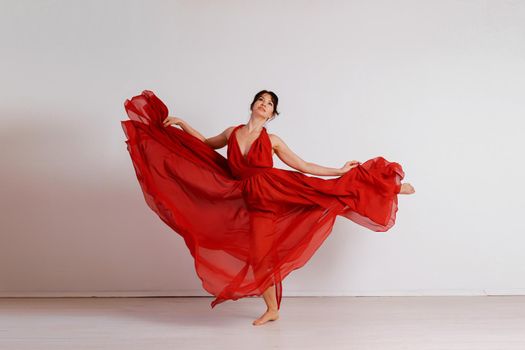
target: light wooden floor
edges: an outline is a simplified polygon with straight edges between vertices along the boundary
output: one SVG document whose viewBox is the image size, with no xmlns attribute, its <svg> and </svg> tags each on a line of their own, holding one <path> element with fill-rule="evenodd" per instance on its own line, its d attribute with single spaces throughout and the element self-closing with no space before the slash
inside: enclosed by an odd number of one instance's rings
<svg viewBox="0 0 525 350">
<path fill-rule="evenodd" d="M 184 349 L 328 349 L 412 349 L 423 350 L 430 349 L 525 350 L 525 296 L 474 296 L 422 297 L 283 297 L 279 320 L 255 327 L 250 323 L 264 311 L 263 299 L 255 297 L 226 302 L 212 310 L 209 305 L 212 299 L 203 297 L 189 298 L 10 298 L 0 299 L 0 349 L 13 350 L 65 349 L 69 350 L 112 349 L 144 349 L 148 350 L 163 349 L 177 350 Z"/>
</svg>

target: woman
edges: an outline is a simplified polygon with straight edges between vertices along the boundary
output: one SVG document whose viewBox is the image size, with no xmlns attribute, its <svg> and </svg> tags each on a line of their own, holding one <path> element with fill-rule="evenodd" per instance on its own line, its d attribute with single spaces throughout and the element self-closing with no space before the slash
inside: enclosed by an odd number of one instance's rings
<svg viewBox="0 0 525 350">
<path fill-rule="evenodd" d="M 256 94 L 250 106 L 251 115 L 247 123 L 229 127 L 216 136 L 207 139 L 181 118 L 169 116 L 166 106 L 150 91 L 146 91 L 124 103 L 131 120 L 122 122 L 130 154 L 147 203 L 161 219 L 181 235 L 195 260 L 196 271 L 206 290 L 216 296 L 211 308 L 223 301 L 262 295 L 267 307 L 266 312 L 252 323 L 257 326 L 278 319 L 282 292 L 282 281 L 290 272 L 303 266 L 331 232 L 336 216 L 342 216 L 374 231 L 385 232 L 394 225 L 397 209 L 397 194 L 410 194 L 416 192 L 409 183 L 400 183 L 404 176 L 402 166 L 378 156 L 362 164 L 355 160 L 346 162 L 341 168 L 332 168 L 305 161 L 292 151 L 279 136 L 267 133 L 265 125 L 277 115 L 278 97 L 272 91 L 262 90 Z M 273 168 L 273 154 L 295 170 Z M 214 150 L 227 146 L 227 159 Z M 331 180 L 305 174 L 340 176 Z"/>
</svg>

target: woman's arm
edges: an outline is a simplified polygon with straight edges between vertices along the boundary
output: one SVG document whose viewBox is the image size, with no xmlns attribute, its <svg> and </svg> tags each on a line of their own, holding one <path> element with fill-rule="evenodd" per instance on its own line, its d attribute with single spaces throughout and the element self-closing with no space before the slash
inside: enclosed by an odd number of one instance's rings
<svg viewBox="0 0 525 350">
<path fill-rule="evenodd" d="M 359 162 L 356 161 L 348 162 L 341 168 L 335 168 L 322 166 L 311 162 L 306 162 L 291 150 L 281 138 L 274 134 L 270 134 L 270 139 L 271 137 L 273 147 L 277 156 L 285 163 L 289 166 L 297 170 L 308 174 L 326 176 L 337 176 L 342 175 L 352 168 L 356 166 Z"/>
<path fill-rule="evenodd" d="M 224 131 L 217 135 L 206 139 L 205 142 L 206 143 L 211 147 L 215 149 L 218 149 L 224 147 L 227 143 L 230 135 L 234 128 L 234 126 L 233 126 L 226 128 Z"/>
<path fill-rule="evenodd" d="M 206 141 L 206 137 L 205 137 L 195 129 L 189 125 L 186 121 L 181 121 L 181 122 L 179 125 L 184 131 L 198 138 L 203 141 Z"/>
<path fill-rule="evenodd" d="M 182 130 L 194 136 L 207 144 L 212 148 L 216 149 L 224 147 L 227 143 L 230 134 L 234 127 L 229 127 L 219 134 L 210 138 L 205 137 L 185 121 L 180 118 L 176 117 L 172 117 L 168 116 L 163 122 L 163 126 L 176 125 L 180 126 Z"/>
</svg>

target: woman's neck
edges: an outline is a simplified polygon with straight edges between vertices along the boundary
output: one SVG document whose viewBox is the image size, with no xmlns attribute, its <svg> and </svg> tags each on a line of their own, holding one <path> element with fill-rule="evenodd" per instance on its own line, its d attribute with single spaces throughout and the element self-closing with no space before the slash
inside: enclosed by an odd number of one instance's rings
<svg viewBox="0 0 525 350">
<path fill-rule="evenodd" d="M 250 119 L 245 125 L 247 129 L 248 132 L 250 133 L 255 131 L 256 132 L 262 131 L 263 128 L 266 121 L 265 119 L 255 118 L 250 118 Z"/>
</svg>

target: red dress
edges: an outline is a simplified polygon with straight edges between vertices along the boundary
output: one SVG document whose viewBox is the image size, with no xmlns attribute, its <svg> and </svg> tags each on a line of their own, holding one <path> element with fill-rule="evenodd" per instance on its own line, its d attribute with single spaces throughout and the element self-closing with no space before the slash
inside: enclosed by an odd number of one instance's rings
<svg viewBox="0 0 525 350">
<path fill-rule="evenodd" d="M 226 158 L 199 139 L 176 127 L 163 127 L 162 122 L 168 115 L 168 108 L 153 92 L 146 90 L 142 94 L 125 101 L 125 109 L 130 119 L 121 122 L 127 138 L 126 142 L 138 180 L 148 206 L 168 225 L 182 237 L 194 259 L 196 272 L 205 290 L 216 297 L 211 304 L 212 308 L 219 303 L 250 296 L 259 296 L 270 286 L 275 285 L 279 309 L 282 295 L 282 281 L 290 272 L 301 267 L 308 261 L 330 233 L 337 215 L 347 218 L 360 225 L 374 231 L 387 231 L 394 225 L 398 206 L 397 199 L 404 173 L 400 164 L 377 157 L 369 160 L 336 178 L 325 179 L 298 172 L 273 167 L 271 142 L 265 127 L 251 146 L 246 156 L 242 155 L 235 135 L 241 124 L 235 127 L 229 138 Z"/>
</svg>

